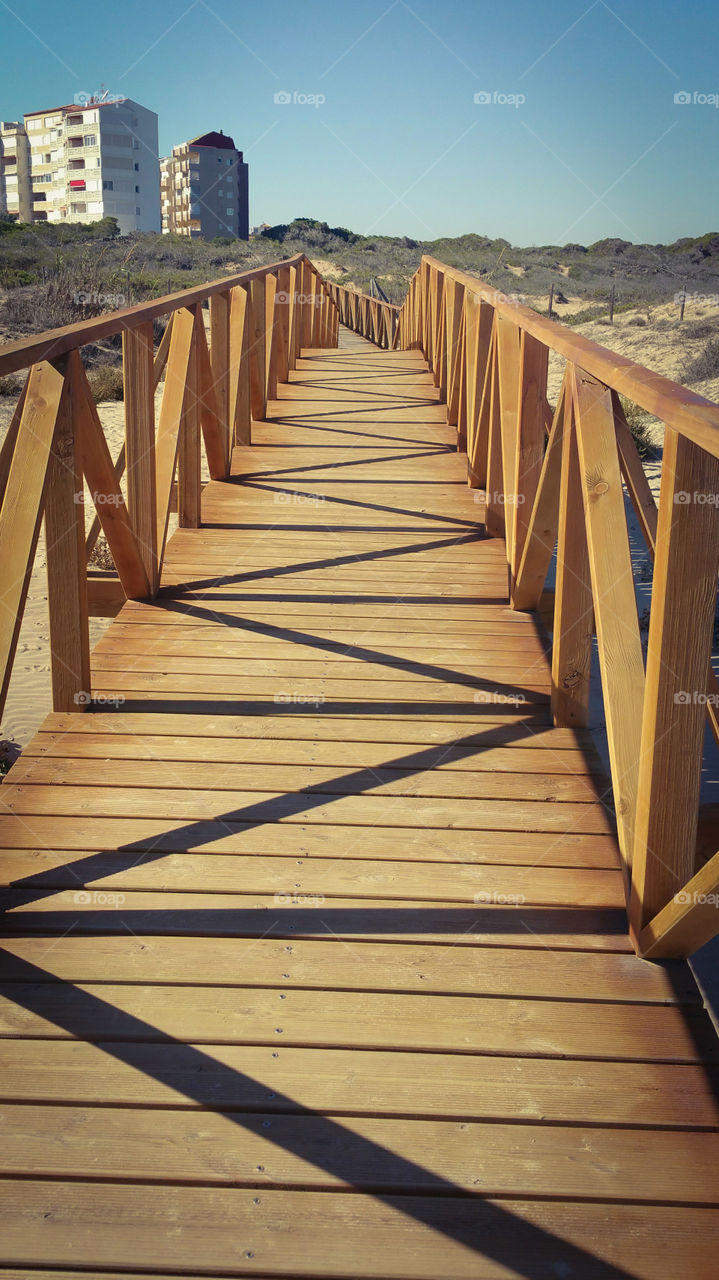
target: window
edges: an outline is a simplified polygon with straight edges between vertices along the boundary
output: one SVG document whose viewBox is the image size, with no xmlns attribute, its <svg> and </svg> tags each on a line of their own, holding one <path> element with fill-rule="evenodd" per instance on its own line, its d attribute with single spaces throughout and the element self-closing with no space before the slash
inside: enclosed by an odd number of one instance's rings
<svg viewBox="0 0 719 1280">
<path fill-rule="evenodd" d="M 112 180 L 103 180 L 102 185 L 103 190 L 114 190 L 114 185 Z"/>
<path fill-rule="evenodd" d="M 82 124 L 83 120 L 82 114 L 72 114 L 67 116 L 67 125 L 75 125 Z"/>
<path fill-rule="evenodd" d="M 139 193 L 140 192 L 140 188 L 139 185 L 135 185 L 135 193 Z"/>
<path fill-rule="evenodd" d="M 83 201 L 82 203 L 71 203 L 70 209 L 72 213 L 82 213 L 86 212 L 86 205 Z"/>
<path fill-rule="evenodd" d="M 139 172 L 139 169 L 140 167 L 138 162 L 135 162 L 134 165 L 134 170 Z"/>
<path fill-rule="evenodd" d="M 140 216 L 141 212 L 141 210 L 140 206 L 136 206 L 136 216 Z"/>
<path fill-rule="evenodd" d="M 227 207 L 226 212 L 226 216 L 230 216 L 234 215 L 234 208 L 232 207 Z"/>
<path fill-rule="evenodd" d="M 97 145 L 97 136 L 94 134 L 85 135 L 84 141 L 84 145 L 88 147 L 93 147 Z"/>
<path fill-rule="evenodd" d="M 43 153 L 42 158 L 42 163 L 49 164 L 52 160 L 52 153 Z"/>
</svg>

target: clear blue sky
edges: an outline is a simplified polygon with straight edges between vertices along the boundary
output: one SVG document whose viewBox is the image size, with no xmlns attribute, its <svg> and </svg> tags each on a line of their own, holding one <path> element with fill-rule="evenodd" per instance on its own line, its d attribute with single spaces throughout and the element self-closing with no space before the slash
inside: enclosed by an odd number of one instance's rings
<svg viewBox="0 0 719 1280">
<path fill-rule="evenodd" d="M 251 221 L 279 222 L 306 215 L 367 233 L 403 234 L 426 239 L 472 231 L 506 238 L 516 244 L 589 242 L 608 235 L 654 243 L 719 229 L 719 108 L 700 101 L 677 105 L 674 93 L 719 94 L 719 17 L 715 0 L 657 5 L 646 0 L 474 0 L 364 0 L 360 3 L 270 0 L 122 0 L 88 5 L 0 0 L 0 116 L 6 119 L 71 100 L 82 90 L 126 94 L 159 113 L 161 154 L 192 135 L 217 127 L 232 135 L 250 163 Z M 321 104 L 274 102 L 277 92 L 326 98 Z M 519 107 L 506 102 L 475 103 L 474 94 L 525 96 Z"/>
</svg>

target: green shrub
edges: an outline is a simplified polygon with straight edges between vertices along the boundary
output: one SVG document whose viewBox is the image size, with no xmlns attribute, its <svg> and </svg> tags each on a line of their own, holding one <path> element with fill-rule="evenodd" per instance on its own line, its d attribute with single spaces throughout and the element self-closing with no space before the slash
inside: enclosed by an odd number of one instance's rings
<svg viewBox="0 0 719 1280">
<path fill-rule="evenodd" d="M 654 458 L 658 456 L 658 450 L 653 441 L 650 426 L 652 417 L 633 402 L 621 396 L 620 399 L 627 423 L 636 445 L 639 455 L 642 459 L 649 458 Z"/>
<path fill-rule="evenodd" d="M 710 378 L 719 377 L 719 337 L 712 337 L 706 344 L 705 349 L 685 367 L 682 376 L 682 380 L 685 384 Z"/>
<path fill-rule="evenodd" d="M 121 401 L 124 397 L 122 368 L 106 364 L 99 365 L 88 371 L 87 378 L 95 404 L 105 401 Z"/>
</svg>

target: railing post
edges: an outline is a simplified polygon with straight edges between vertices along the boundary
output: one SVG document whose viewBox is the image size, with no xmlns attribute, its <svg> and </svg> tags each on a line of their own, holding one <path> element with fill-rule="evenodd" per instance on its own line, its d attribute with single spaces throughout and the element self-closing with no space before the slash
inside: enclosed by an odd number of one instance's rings
<svg viewBox="0 0 719 1280">
<path fill-rule="evenodd" d="M 218 412 L 223 428 L 223 438 L 228 475 L 233 439 L 230 409 L 230 291 L 212 295 L 210 299 L 210 362 Z"/>
<path fill-rule="evenodd" d="M 487 448 L 489 429 L 490 356 L 492 352 L 494 308 L 483 299 L 473 296 L 467 314 L 466 335 L 467 385 L 467 455 L 468 485 L 473 488 L 481 487 L 485 483 L 487 471 Z"/>
<path fill-rule="evenodd" d="M 178 445 L 178 526 L 186 528 L 198 528 L 201 524 L 201 456 L 199 378 L 197 340 L 197 326 L 203 324 L 201 303 L 193 306 L 194 322 L 191 347 L 188 359 L 186 389 Z"/>
<path fill-rule="evenodd" d="M 275 302 L 278 284 L 277 278 L 273 273 L 268 273 L 265 277 L 266 311 L 266 368 L 265 372 L 266 382 L 266 400 L 273 400 L 277 399 L 278 357 L 278 335 L 279 319 Z"/>
<path fill-rule="evenodd" d="M 521 336 L 519 404 L 518 409 L 518 440 L 516 464 L 516 502 L 511 513 L 513 527 L 511 569 L 511 593 L 513 599 L 515 582 L 524 547 L 531 514 L 540 478 L 545 451 L 545 415 L 548 362 L 548 348 L 523 330 Z"/>
<path fill-rule="evenodd" d="M 460 384 L 462 359 L 464 312 L 464 286 L 457 282 L 451 280 L 451 326 L 448 330 L 447 349 L 447 419 L 449 424 L 458 426 L 459 416 Z"/>
<path fill-rule="evenodd" d="M 517 500 L 518 409 L 520 370 L 520 335 L 517 325 L 508 317 L 498 313 L 496 318 L 497 328 L 497 353 L 502 450 L 503 496 L 503 509 L 506 550 L 511 579 L 511 567 L 514 561 L 513 535 L 514 531 L 514 510 Z"/>
<path fill-rule="evenodd" d="M 156 487 L 153 334 L 152 322 L 123 332 L 123 371 L 128 515 L 136 536 L 152 596 L 156 595 L 159 585 L 159 568 L 157 538 L 157 491 Z"/>
<path fill-rule="evenodd" d="M 293 266 L 288 269 L 288 315 L 287 356 L 288 378 L 289 381 L 289 371 L 295 370 L 297 360 L 299 311 L 297 297 L 298 270 Z"/>
<path fill-rule="evenodd" d="M 76 711 L 89 703 L 91 694 L 86 562 L 85 551 L 84 487 L 79 450 L 81 446 L 75 435 L 75 411 L 73 390 L 67 382 L 60 404 L 48 469 L 45 499 L 45 525 L 53 707 L 56 712 Z"/>
<path fill-rule="evenodd" d="M 667 426 L 665 435 L 650 622 L 642 728 L 630 914 L 632 933 L 637 942 L 642 929 L 672 898 L 694 874 L 707 680 L 719 568 L 719 461 Z"/>
<path fill-rule="evenodd" d="M 251 343 L 254 333 L 252 318 L 252 306 L 250 290 L 245 286 L 239 285 L 231 290 L 229 342 L 230 356 L 230 392 L 229 413 L 234 445 L 245 445 L 251 443 L 251 386 L 252 370 Z"/>
<path fill-rule="evenodd" d="M 267 308 L 266 301 L 266 288 L 264 276 L 251 280 L 251 312 L 253 327 L 250 336 L 251 378 L 251 405 L 252 417 L 257 421 L 264 421 L 267 413 L 267 387 L 266 350 L 267 344 L 266 321 Z"/>
<path fill-rule="evenodd" d="M 556 580 L 552 650 L 552 683 L 551 702 L 553 722 L 557 727 L 581 727 L 587 724 L 593 632 L 593 608 L 584 512 L 582 477 L 579 463 L 571 395 L 565 399 L 565 415 L 562 446 Z"/>
</svg>

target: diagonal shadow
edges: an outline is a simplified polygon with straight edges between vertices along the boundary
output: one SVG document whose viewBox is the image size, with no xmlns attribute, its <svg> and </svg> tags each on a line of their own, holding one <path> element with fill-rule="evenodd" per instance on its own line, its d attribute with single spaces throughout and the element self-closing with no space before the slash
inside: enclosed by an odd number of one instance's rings
<svg viewBox="0 0 719 1280">
<path fill-rule="evenodd" d="M 350 645 L 294 629 L 235 615 L 223 615 L 221 625 L 269 638 L 286 640 L 295 644 L 344 656 L 351 655 L 373 665 L 381 665 L 400 672 L 405 676 L 409 673 L 427 677 L 442 683 L 450 683 L 514 700 L 513 709 L 525 702 L 536 704 L 538 709 L 546 706 L 547 696 L 521 686 L 459 672 L 451 668 L 414 659 L 399 658 L 387 652 L 360 645 Z M 172 598 L 164 595 L 157 608 L 199 618 L 217 625 L 219 616 L 212 608 L 203 607 L 193 601 Z M 222 594 L 211 599 L 254 598 L 250 596 L 233 597 Z M 286 598 L 262 595 L 259 599 Z M 327 703 L 322 703 L 322 713 L 327 714 Z M 293 599 L 306 599 L 302 594 L 293 595 Z M 497 707 L 508 706 L 509 702 L 498 702 Z M 536 660 L 546 662 L 546 658 L 539 654 Z M 354 702 L 353 710 L 356 715 L 358 708 Z M 343 598 L 339 596 L 332 596 L 335 601 Z M 473 706 L 475 714 L 479 704 Z M 276 713 L 278 705 L 272 704 Z M 416 710 L 416 702 L 411 705 Z"/>
<path fill-rule="evenodd" d="M 445 447 L 439 448 L 430 445 L 420 452 L 409 454 L 405 453 L 395 454 L 385 457 L 365 457 L 340 461 L 328 461 L 308 465 L 279 468 L 268 466 L 258 471 L 239 471 L 232 474 L 231 481 L 243 486 L 250 481 L 263 477 L 271 483 L 273 479 L 287 474 L 291 475 L 300 470 L 303 475 L 315 472 L 330 470 L 334 472 L 346 467 L 370 465 L 376 463 L 413 460 L 420 457 L 435 457 L 449 454 L 453 457 L 453 452 Z M 467 487 L 454 480 L 427 481 L 423 480 L 414 483 L 426 484 L 430 483 L 453 484 L 463 489 Z M 376 483 L 376 477 L 371 477 L 371 483 Z M 404 484 L 408 482 L 403 479 L 398 482 Z M 272 448 L 281 447 L 273 445 L 265 447 Z M 396 477 L 391 483 L 398 484 Z"/>
<path fill-rule="evenodd" d="M 436 521 L 441 525 L 448 524 L 459 532 L 464 529 L 473 529 L 484 533 L 484 522 L 415 511 L 409 509 L 357 499 L 351 499 L 334 495 L 322 495 L 324 502 L 339 505 L 404 516 L 425 522 Z M 316 500 L 318 495 L 310 491 L 286 486 L 263 485 L 256 480 L 244 480 L 243 487 L 273 494 L 280 492 L 299 495 Z M 392 532 L 403 532 L 394 525 L 389 527 Z M 374 525 L 370 531 L 376 533 L 382 530 Z M 367 533 L 367 527 L 362 525 L 362 531 Z M 225 529 L 237 526 L 225 525 Z M 325 525 L 319 525 L 319 530 L 323 529 Z M 283 523 L 282 528 L 289 527 Z"/>
<path fill-rule="evenodd" d="M 280 1134 L 272 1123 L 262 1134 L 270 1142 L 344 1181 L 350 1187 L 371 1195 L 377 1200 L 483 1256 L 492 1258 L 527 1280 L 575 1274 L 583 1280 L 633 1280 L 633 1273 L 604 1262 L 588 1251 L 519 1216 L 494 1201 L 487 1200 L 344 1126 L 339 1120 L 313 1112 L 309 1122 L 313 1127 L 313 1139 L 321 1154 L 308 1144 L 302 1127 L 285 1126 Z M 226 1093 L 262 1089 L 259 1081 L 214 1059 L 209 1052 L 164 1033 L 142 1019 L 73 984 L 63 983 L 66 999 L 46 998 L 48 978 L 56 992 L 59 983 L 44 969 L 13 956 L 13 969 L 21 981 L 0 983 L 0 991 L 9 1000 L 61 1028 L 74 1039 L 87 1040 L 100 1028 L 113 1039 L 92 1040 L 101 1051 L 136 1070 L 137 1043 L 158 1042 L 173 1049 L 171 1063 L 162 1052 L 145 1061 L 145 1070 L 154 1079 L 208 1108 L 204 1080 L 209 1073 L 222 1078 Z M 221 1112 L 239 1127 L 256 1129 L 251 1113 Z M 290 1096 L 275 1093 L 274 1110 L 297 1111 L 297 1104 Z M 357 1169 L 363 1167 L 373 1171 L 370 1187 L 358 1186 Z M 463 1201 L 455 1212 L 447 1213 L 446 1198 Z M 426 1199 L 416 1192 L 430 1193 Z"/>
</svg>

